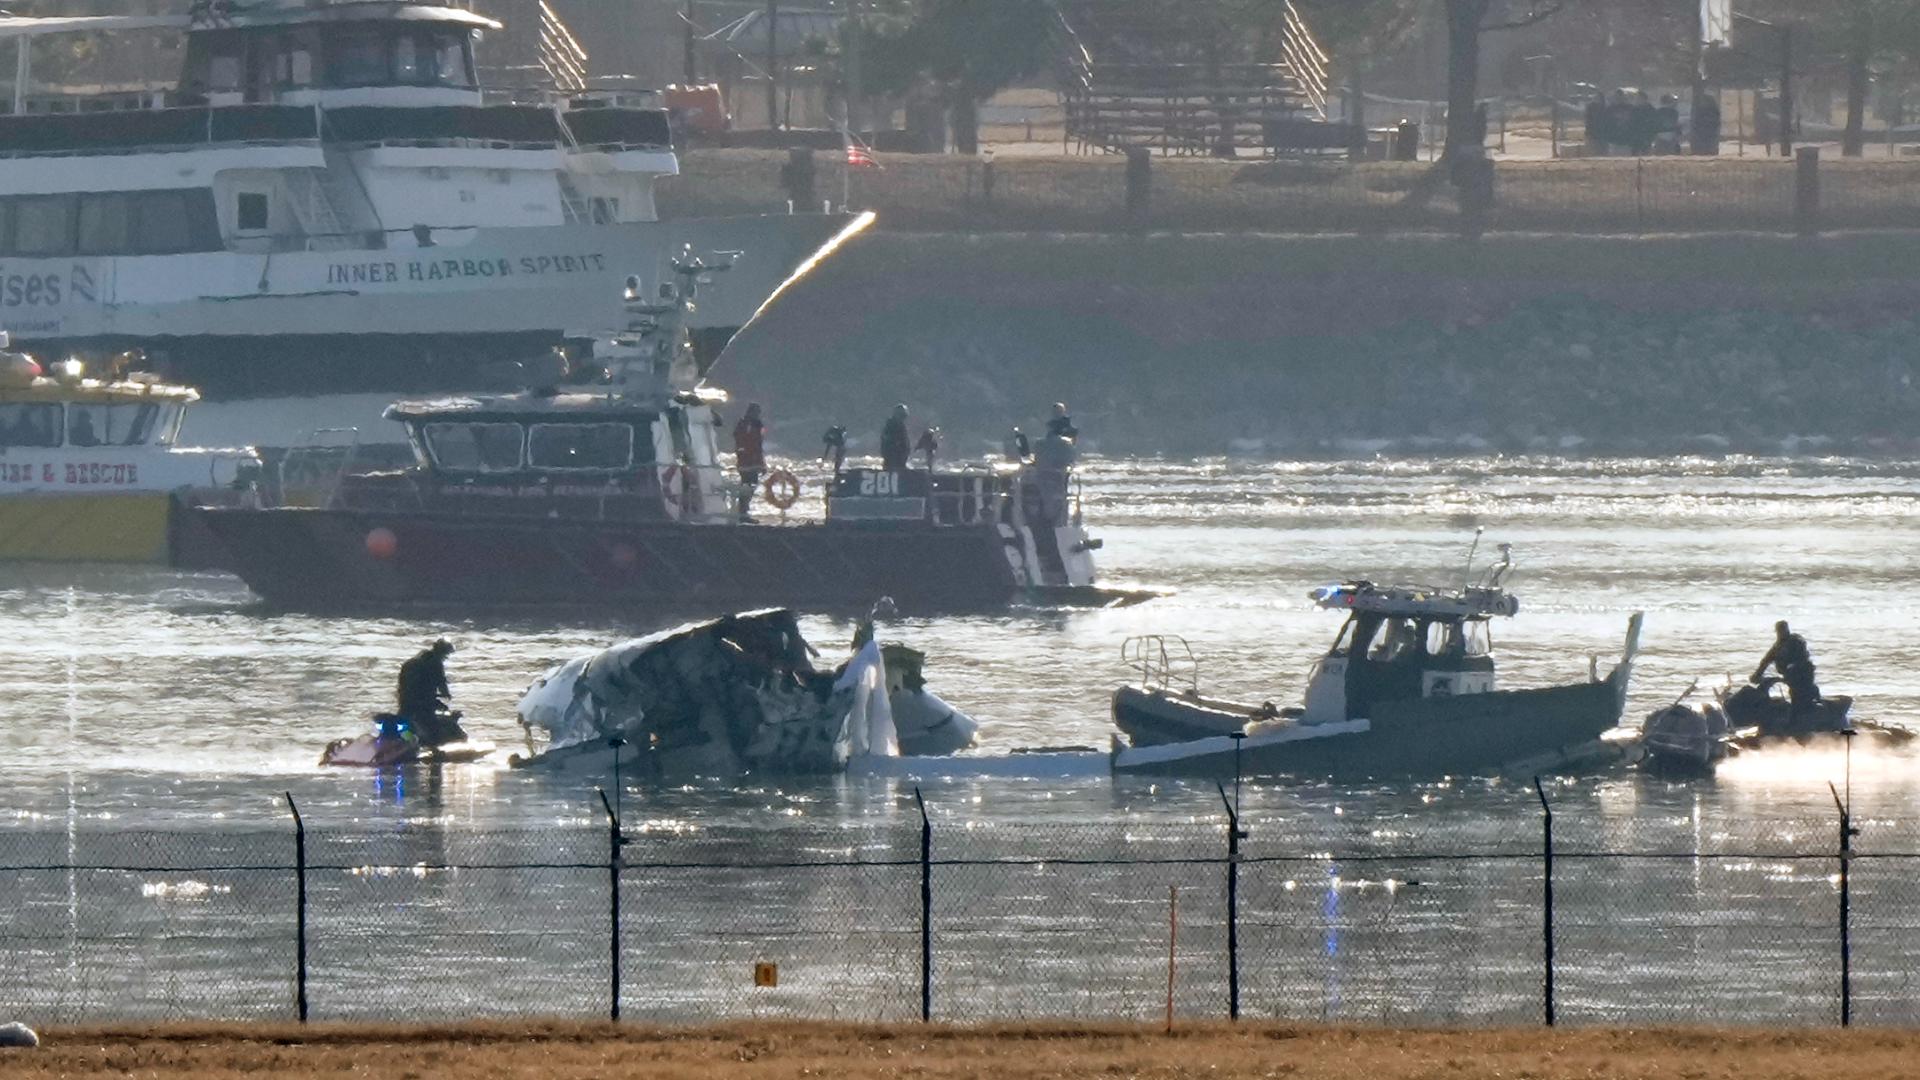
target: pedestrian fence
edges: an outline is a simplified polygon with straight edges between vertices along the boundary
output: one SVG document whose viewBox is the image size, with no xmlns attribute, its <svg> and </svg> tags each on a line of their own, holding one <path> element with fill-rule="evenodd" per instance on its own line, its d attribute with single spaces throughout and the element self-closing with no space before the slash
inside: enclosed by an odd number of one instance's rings
<svg viewBox="0 0 1920 1080">
<path fill-rule="evenodd" d="M 990 159 L 952 155 L 891 155 L 880 168 L 847 168 L 833 155 L 817 155 L 805 184 L 781 183 L 787 155 L 763 151 L 706 150 L 687 153 L 679 177 L 663 181 L 660 198 L 663 217 L 842 207 L 874 211 L 882 228 L 911 230 L 1093 232 L 1536 232 L 1619 235 L 1731 232 L 1788 233 L 1920 228 L 1920 159 L 1804 157 L 1648 157 L 1494 162 L 1485 205 L 1467 207 L 1446 166 L 1425 162 L 1359 162 L 1289 159 L 1231 162 L 1143 157 L 1130 175 L 1127 159 L 1118 155 Z"/>
<path fill-rule="evenodd" d="M 667 1022 L 763 1017 L 881 1021 L 1268 1018 L 1461 1025 L 1715 1023 L 1792 1025 L 1920 1023 L 1920 851 L 1899 850 L 1892 822 L 1749 819 L 1716 824 L 1685 816 L 1552 812 L 1543 794 L 1533 814 L 1490 814 L 1435 830 L 1446 843 L 1425 843 L 1418 815 L 1371 823 L 1213 820 L 1039 826 L 967 821 L 923 805 L 903 822 L 781 820 L 700 827 L 617 819 L 603 800 L 580 824 L 538 831 L 464 831 L 438 822 L 320 827 L 295 815 L 272 830 L 0 831 L 0 998 L 10 1016 L 38 1024 L 173 1019 L 415 1020 L 506 1016 L 601 1017 Z"/>
</svg>

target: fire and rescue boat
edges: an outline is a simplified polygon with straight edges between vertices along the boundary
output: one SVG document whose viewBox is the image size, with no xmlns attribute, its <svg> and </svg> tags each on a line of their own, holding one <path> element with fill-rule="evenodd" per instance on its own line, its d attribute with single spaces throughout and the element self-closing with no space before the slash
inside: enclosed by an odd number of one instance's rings
<svg viewBox="0 0 1920 1080">
<path fill-rule="evenodd" d="M 174 564 L 185 568 L 205 567 L 213 558 L 218 545 L 196 528 L 184 508 L 190 504 L 240 504 L 248 498 L 259 461 L 251 449 L 186 448 L 174 445 L 185 411 L 199 397 L 192 388 L 164 384 L 143 373 L 108 379 L 88 378 L 77 360 L 59 361 L 49 373 L 32 356 L 10 350 L 7 335 L 0 330 L 0 559 Z"/>
</svg>

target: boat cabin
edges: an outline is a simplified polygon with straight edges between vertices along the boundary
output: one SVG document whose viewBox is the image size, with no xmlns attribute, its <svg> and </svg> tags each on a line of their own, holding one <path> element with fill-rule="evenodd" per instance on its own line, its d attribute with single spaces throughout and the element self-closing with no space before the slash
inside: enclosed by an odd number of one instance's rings
<svg viewBox="0 0 1920 1080">
<path fill-rule="evenodd" d="M 533 392 L 499 396 L 396 403 L 384 415 L 404 425 L 415 461 L 411 469 L 342 476 L 338 496 L 340 505 L 364 508 L 409 507 L 621 519 L 718 520 L 729 516 L 732 487 L 719 463 L 716 411 L 725 394 L 703 389 L 665 397 Z"/>
<path fill-rule="evenodd" d="M 1494 586 L 1449 590 L 1404 586 L 1383 587 L 1360 581 L 1323 587 L 1309 595 L 1318 606 L 1348 613 L 1331 649 L 1313 668 L 1306 695 L 1304 721 L 1318 723 L 1371 717 L 1373 707 L 1382 702 L 1488 693 L 1496 690 L 1491 618 L 1516 614 L 1518 599 Z"/>
<path fill-rule="evenodd" d="M 228 490 L 247 484 L 258 471 L 258 457 L 249 449 L 180 448 L 175 446 L 187 407 L 199 397 L 192 388 L 164 384 L 144 373 L 107 381 L 84 377 L 77 361 L 55 365 L 55 374 L 42 374 L 39 365 L 25 354 L 5 352 L 4 335 L 0 335 L 0 494 L 94 494 L 113 491 L 164 492 L 185 488 Z"/>
</svg>

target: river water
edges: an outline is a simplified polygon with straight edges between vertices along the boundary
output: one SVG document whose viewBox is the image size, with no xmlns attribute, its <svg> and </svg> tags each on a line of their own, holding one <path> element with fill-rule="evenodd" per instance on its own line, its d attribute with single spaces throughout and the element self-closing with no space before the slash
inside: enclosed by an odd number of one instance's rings
<svg viewBox="0 0 1920 1080">
<path fill-rule="evenodd" d="M 1163 850 L 1218 855 L 1220 794 L 1200 785 L 1109 778 L 1097 758 L 1064 772 L 1006 766 L 1013 747 L 1107 744 L 1106 695 L 1128 677 L 1119 652 L 1132 634 L 1181 634 L 1192 645 L 1208 693 L 1292 702 L 1339 620 L 1307 604 L 1308 589 L 1338 579 L 1458 581 L 1477 527 L 1483 567 L 1497 542 L 1513 544 L 1520 615 L 1495 627 L 1501 682 L 1509 688 L 1580 680 L 1619 653 L 1630 612 L 1645 611 L 1646 629 L 1627 714 L 1630 723 L 1687 687 L 1749 672 L 1782 616 L 1810 639 L 1825 690 L 1855 695 L 1857 716 L 1920 727 L 1920 610 L 1913 522 L 1920 507 L 1920 463 L 1825 459 L 1586 460 L 1490 458 L 1295 462 L 1096 460 L 1087 463 L 1085 506 L 1109 581 L 1173 591 L 1134 608 L 901 621 L 887 633 L 928 651 L 930 687 L 985 722 L 974 763 L 919 780 L 942 843 L 964 835 L 979 857 Z M 602 817 L 587 785 L 484 764 L 395 778 L 318 769 L 319 749 L 387 704 L 398 662 L 438 635 L 458 643 L 451 679 L 473 735 L 515 748 L 514 699 L 547 664 L 662 624 L 612 615 L 314 617 L 265 609 L 233 578 L 133 568 L 17 566 L 0 569 L 0 684 L 6 699 L 2 846 L 64 845 L 75 862 L 92 839 L 161 829 L 179 860 L 179 832 L 284 835 L 288 792 L 318 832 L 401 839 L 400 864 L 482 859 L 494 834 L 592 836 Z M 1861 751 L 1764 753 L 1730 762 L 1716 779 L 1689 784 L 1650 780 L 1622 766 L 1550 782 L 1560 844 L 1598 854 L 1718 852 L 1720 883 L 1673 898 L 1670 863 L 1587 864 L 1595 908 L 1570 933 L 1600 934 L 1583 999 L 1602 1017 L 1691 1019 L 1609 980 L 1643 935 L 1695 934 L 1686 967 L 1660 976 L 1674 993 L 1721 986 L 1726 1011 L 1817 1022 L 1831 1013 L 1831 980 L 1813 960 L 1831 936 L 1832 868 L 1836 829 L 1830 783 L 1851 787 L 1866 850 L 1920 851 L 1920 768 L 1903 756 Z M 1363 979 L 1315 936 L 1313 971 L 1270 986 L 1269 1011 L 1378 1018 L 1525 1019 L 1533 1012 L 1539 806 L 1529 784 L 1455 777 L 1423 784 L 1249 783 L 1243 797 L 1252 848 L 1280 859 L 1349 851 L 1525 859 L 1470 904 L 1435 901 L 1436 939 L 1394 937 L 1387 960 L 1428 964 L 1426 981 L 1367 962 Z M 918 851 L 913 779 L 845 778 L 747 787 L 627 785 L 626 816 L 720 861 L 845 850 Z M 1319 923 L 1345 925 L 1325 866 L 1273 866 L 1269 927 L 1282 927 L 1283 898 L 1312 886 Z M 1087 990 L 1085 997 L 975 997 L 967 1015 L 1138 1011 Z M 1480 994 L 1449 991 L 1444 969 L 1493 947 L 1455 931 L 1495 934 L 1512 963 Z M 1854 900 L 1891 942 L 1920 912 L 1890 874 Z M 1719 964 L 1698 958 L 1700 933 L 1743 940 L 1753 926 L 1774 927 L 1773 946 Z M 1904 953 L 1879 973 L 1883 1017 L 1910 1018 L 1904 990 L 1920 962 Z M 448 999 L 450 1011 L 513 1011 L 538 1005 L 501 989 Z M 79 985 L 47 1006 L 55 1016 L 99 1014 L 99 992 Z M 1651 926 L 1614 937 L 1600 911 L 1632 910 L 1646 896 Z M 852 632 L 847 622 L 808 617 L 808 636 L 832 655 Z M 82 940 L 78 884 L 45 883 L 51 912 L 66 895 L 74 942 Z M 660 992 L 660 1016 L 707 1015 L 710 999 Z M 1165 923 L 1165 882 L 1122 887 L 1158 921 Z M 512 921 L 520 901 L 505 887 L 487 892 L 482 919 Z M 1056 988 L 1087 979 L 1023 961 L 1016 974 Z M 1796 971 L 1792 993 L 1734 977 L 1772 970 Z M 1600 880 L 1617 872 L 1640 884 L 1603 901 Z M 1022 925 L 1011 914 L 979 935 L 1003 942 Z M 146 1008 L 196 1014 L 192 993 Z M 892 987 L 913 964 L 896 956 L 880 980 Z M 896 995 L 857 1016 L 898 1013 Z M 1378 880 L 1422 874 L 1418 859 Z M 140 886 L 172 888 L 164 873 Z"/>
</svg>

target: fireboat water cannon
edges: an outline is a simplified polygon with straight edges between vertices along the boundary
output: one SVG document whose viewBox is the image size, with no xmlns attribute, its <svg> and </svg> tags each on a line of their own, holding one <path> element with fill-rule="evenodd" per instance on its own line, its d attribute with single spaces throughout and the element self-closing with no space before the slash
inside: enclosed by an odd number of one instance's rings
<svg viewBox="0 0 1920 1080">
<path fill-rule="evenodd" d="M 608 370 L 610 384 L 625 394 L 694 389 L 703 374 L 696 357 L 688 327 L 697 308 L 696 298 L 701 286 L 712 284 L 712 274 L 731 270 L 736 252 L 712 252 L 712 262 L 695 254 L 688 244 L 668 262 L 670 274 L 651 291 L 639 274 L 626 276 L 623 291 L 623 308 L 629 318 L 623 330 L 595 342 L 595 354 Z"/>
</svg>

